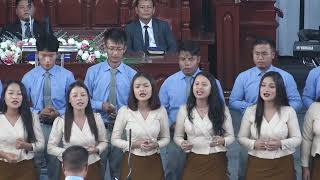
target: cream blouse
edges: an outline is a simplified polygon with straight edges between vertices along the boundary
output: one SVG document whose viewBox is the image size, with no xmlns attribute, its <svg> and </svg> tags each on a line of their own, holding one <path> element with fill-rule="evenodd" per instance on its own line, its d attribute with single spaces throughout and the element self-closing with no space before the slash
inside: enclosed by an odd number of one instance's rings
<svg viewBox="0 0 320 180">
<path fill-rule="evenodd" d="M 317 153 L 318 154 L 320 155 L 320 103 L 318 102 L 314 102 L 309 108 L 307 112 L 306 112 L 303 129 L 303 134 L 302 132 L 303 138 L 302 142 L 301 159 L 301 165 L 304 167 L 309 167 L 310 156 L 315 157 Z"/>
<path fill-rule="evenodd" d="M 69 147 L 74 145 L 78 145 L 84 147 L 94 146 L 98 149 L 100 154 L 105 150 L 107 146 L 106 131 L 103 121 L 99 113 L 95 113 L 94 115 L 98 131 L 98 142 L 96 142 L 94 135 L 91 131 L 87 118 L 85 121 L 82 129 L 79 128 L 77 124 L 73 122 L 71 130 L 70 141 L 68 142 L 65 141 L 64 132 L 65 120 L 61 117 L 57 117 L 54 122 L 52 128 L 49 138 L 47 148 L 47 153 L 56 156 L 62 162 L 62 153 Z M 88 164 L 92 164 L 100 160 L 99 154 L 89 154 Z M 62 139 L 63 147 L 59 147 L 59 144 Z"/>
<path fill-rule="evenodd" d="M 284 106 L 280 108 L 280 111 L 275 113 L 272 118 L 269 122 L 264 118 L 263 118 L 261 126 L 260 138 L 258 137 L 258 133 L 255 122 L 256 104 L 247 108 L 242 119 L 241 125 L 238 137 L 240 144 L 247 148 L 250 155 L 265 159 L 274 159 L 282 157 L 291 154 L 295 153 L 295 148 L 299 146 L 302 140 L 299 126 L 297 116 L 295 111 L 292 107 L 288 106 Z M 254 144 L 257 139 L 279 139 L 281 142 L 281 147 L 278 149 L 273 151 L 263 150 L 258 150 L 254 149 Z"/>
<path fill-rule="evenodd" d="M 132 142 L 141 139 L 150 139 L 155 141 L 159 144 L 159 148 L 161 148 L 165 146 L 169 143 L 170 139 L 168 120 L 167 112 L 163 106 L 158 109 L 150 111 L 146 119 L 144 119 L 140 112 L 131 110 L 126 105 L 120 108 L 117 116 L 113 130 L 111 140 L 112 145 L 116 146 L 120 148 L 124 151 L 129 151 L 129 141 L 128 143 L 129 135 L 129 129 L 131 129 L 132 135 Z M 139 156 L 147 156 L 152 155 L 156 153 L 159 153 L 159 149 L 156 149 L 149 151 L 144 151 L 141 149 L 135 148 L 137 149 L 132 149 L 132 153 Z M 126 133 L 126 140 L 121 138 L 124 132 Z"/>
<path fill-rule="evenodd" d="M 35 152 L 42 151 L 44 148 L 45 143 L 44 138 L 40 124 L 39 118 L 37 114 L 33 114 L 33 128 L 36 140 L 36 142 L 32 143 L 31 142 L 33 149 L 32 151 L 27 151 L 23 149 L 16 149 L 15 144 L 16 146 L 16 139 L 21 138 L 25 140 L 26 142 L 27 138 L 27 132 L 25 128 L 24 127 L 21 117 L 20 116 L 16 123 L 15 123 L 13 127 L 11 124 L 5 116 L 4 114 L 0 114 L 0 151 L 4 151 L 3 152 L 16 154 L 18 157 L 18 162 L 25 160 L 28 160 L 33 159 L 34 155 Z M 5 161 L 7 160 L 0 158 L 0 160 Z"/>
<path fill-rule="evenodd" d="M 174 138 L 175 143 L 181 147 L 181 144 L 184 140 L 184 133 L 188 134 L 187 135 L 187 140 L 193 144 L 191 151 L 197 154 L 202 154 L 206 155 L 219 152 L 223 152 L 227 151 L 226 146 L 230 145 L 235 139 L 231 116 L 228 107 L 225 106 L 225 120 L 222 127 L 224 128 L 225 132 L 223 136 L 225 141 L 224 145 L 215 146 L 210 148 L 210 144 L 213 140 L 214 132 L 212 123 L 207 115 L 202 119 L 199 114 L 195 108 L 192 110 L 193 120 L 193 124 L 189 119 L 187 115 L 187 110 L 185 105 L 181 106 L 177 115 L 177 119 L 176 124 Z"/>
</svg>

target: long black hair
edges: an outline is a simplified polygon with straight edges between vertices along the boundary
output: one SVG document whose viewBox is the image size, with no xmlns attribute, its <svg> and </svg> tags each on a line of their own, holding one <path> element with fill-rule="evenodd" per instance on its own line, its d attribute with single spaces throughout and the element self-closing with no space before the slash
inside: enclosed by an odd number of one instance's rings
<svg viewBox="0 0 320 180">
<path fill-rule="evenodd" d="M 76 87 L 80 87 L 85 89 L 88 97 L 88 103 L 85 109 L 85 114 L 87 118 L 88 122 L 91 132 L 94 136 L 96 141 L 98 141 L 98 131 L 95 119 L 91 105 L 90 101 L 90 97 L 88 89 L 85 84 L 81 81 L 76 81 L 70 85 L 67 92 L 66 100 L 67 104 L 66 103 L 65 120 L 65 125 L 64 130 L 65 141 L 68 142 L 70 141 L 71 132 L 72 124 L 73 126 L 74 116 L 73 107 L 69 101 L 71 90 Z"/>
<path fill-rule="evenodd" d="M 208 116 L 212 124 L 215 135 L 219 135 L 220 136 L 224 134 L 225 133 L 225 129 L 223 128 L 223 124 L 225 120 L 225 111 L 224 102 L 220 97 L 218 88 L 215 77 L 209 73 L 205 72 L 200 72 L 195 76 L 194 80 L 195 79 L 199 76 L 203 76 L 207 78 L 210 82 L 211 86 L 210 93 L 207 100 L 209 108 L 208 112 Z M 193 92 L 193 86 L 195 81 L 193 81 L 190 91 L 189 97 L 188 97 L 186 106 L 187 110 L 187 115 L 190 121 L 193 122 L 192 110 L 195 108 L 196 104 L 196 100 L 195 96 Z"/>
<path fill-rule="evenodd" d="M 33 127 L 33 119 L 32 115 L 29 104 L 30 105 L 25 86 L 20 82 L 18 81 L 8 81 L 8 82 L 4 84 L 4 88 L 1 95 L 0 106 L 0 112 L 4 114 L 5 113 L 6 113 L 8 108 L 6 103 L 5 100 L 5 94 L 9 86 L 13 84 L 17 84 L 20 88 L 22 99 L 21 105 L 18 109 L 18 113 L 19 113 L 23 122 L 23 125 L 27 133 L 27 142 L 29 143 L 33 143 L 37 141 L 35 135 Z"/>
<path fill-rule="evenodd" d="M 271 71 L 266 73 L 265 73 L 261 79 L 259 86 L 259 93 L 257 103 L 255 118 L 256 127 L 258 131 L 258 135 L 260 136 L 261 126 L 264 113 L 264 100 L 261 98 L 260 93 L 261 87 L 263 80 L 267 77 L 271 77 L 275 84 L 276 91 L 276 95 L 274 100 L 274 104 L 278 111 L 279 113 L 281 106 L 289 106 L 287 95 L 284 82 L 282 76 L 277 72 Z"/>
</svg>

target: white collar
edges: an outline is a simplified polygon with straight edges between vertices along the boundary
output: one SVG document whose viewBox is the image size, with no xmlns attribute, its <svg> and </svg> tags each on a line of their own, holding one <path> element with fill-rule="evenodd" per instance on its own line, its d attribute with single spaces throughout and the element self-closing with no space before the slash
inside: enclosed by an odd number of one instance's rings
<svg viewBox="0 0 320 180">
<path fill-rule="evenodd" d="M 140 19 L 139 21 L 142 29 L 144 29 L 144 26 L 147 25 L 148 27 L 152 29 L 152 19 L 151 19 L 148 24 L 144 24 Z"/>
</svg>

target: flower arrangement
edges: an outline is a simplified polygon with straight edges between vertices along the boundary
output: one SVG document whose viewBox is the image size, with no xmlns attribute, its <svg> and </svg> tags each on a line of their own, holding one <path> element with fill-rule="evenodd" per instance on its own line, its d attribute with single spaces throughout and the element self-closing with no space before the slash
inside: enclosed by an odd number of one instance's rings
<svg viewBox="0 0 320 180">
<path fill-rule="evenodd" d="M 67 33 L 61 31 L 57 31 L 55 35 L 60 43 L 60 45 L 67 46 L 75 46 L 78 51 L 76 58 L 77 61 L 83 63 L 91 63 L 102 62 L 107 58 L 107 54 L 103 52 L 103 32 L 99 34 L 99 35 L 92 39 L 85 39 L 75 35 L 67 37 Z M 0 37 L 2 41 L 0 45 L 0 59 L 3 64 L 10 65 L 20 63 L 22 58 L 22 46 L 36 46 L 36 38 L 25 39 L 21 41 L 12 34 L 9 36 Z"/>
<path fill-rule="evenodd" d="M 103 53 L 103 32 L 97 36 L 93 39 L 84 39 L 80 38 L 77 36 L 72 36 L 67 38 L 63 38 L 67 35 L 65 34 L 59 36 L 58 40 L 62 46 L 63 45 L 76 46 L 78 50 L 76 58 L 78 62 L 85 63 L 93 63 L 100 62 L 104 61 L 107 57 L 107 53 Z"/>
</svg>

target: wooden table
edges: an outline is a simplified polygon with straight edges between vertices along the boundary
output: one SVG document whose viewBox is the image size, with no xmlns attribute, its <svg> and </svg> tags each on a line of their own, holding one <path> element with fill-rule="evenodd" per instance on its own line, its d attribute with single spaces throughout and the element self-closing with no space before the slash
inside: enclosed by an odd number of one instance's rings
<svg viewBox="0 0 320 180">
<path fill-rule="evenodd" d="M 131 57 L 124 60 L 124 62 L 138 71 L 146 72 L 152 75 L 156 79 L 158 87 L 162 84 L 165 79 L 169 76 L 180 70 L 179 68 L 178 59 L 177 55 L 164 55 L 166 56 L 152 57 L 148 57 L 143 58 L 139 57 Z M 24 74 L 30 70 L 34 67 L 34 65 L 28 64 L 16 64 L 8 66 L 9 65 L 0 64 L 0 78 L 2 81 L 11 80 L 21 80 Z M 69 63 L 65 63 L 64 67 L 69 70 L 73 73 L 76 79 L 80 79 L 84 80 L 86 73 L 87 69 L 94 64 Z M 208 71 L 209 69 L 209 62 L 200 62 L 201 69 Z"/>
</svg>

